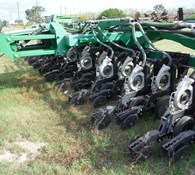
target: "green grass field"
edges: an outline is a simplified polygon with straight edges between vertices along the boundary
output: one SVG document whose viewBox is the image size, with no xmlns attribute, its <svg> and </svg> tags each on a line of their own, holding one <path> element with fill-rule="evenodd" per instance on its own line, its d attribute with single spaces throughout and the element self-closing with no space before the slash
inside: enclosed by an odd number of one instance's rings
<svg viewBox="0 0 195 175">
<path fill-rule="evenodd" d="M 114 121 L 106 130 L 98 131 L 91 127 L 91 119 L 90 114 L 92 110 L 91 106 L 87 105 L 78 107 L 70 107 L 68 103 L 68 97 L 53 89 L 53 84 L 45 82 L 43 78 L 31 67 L 24 61 L 19 59 L 14 61 L 5 57 L 1 57 L 0 60 L 0 156 L 2 150 L 8 150 L 13 153 L 21 154 L 24 150 L 18 146 L 14 146 L 10 147 L 10 144 L 16 141 L 23 141 L 42 142 L 46 144 L 41 150 L 41 152 L 34 160 L 30 160 L 19 166 L 14 166 L 13 163 L 5 162 L 0 163 L 0 175 L 17 175 L 21 174 L 36 175 L 44 174 L 49 175 L 82 175 L 86 174 L 97 175 L 171 175 L 180 175 L 195 174 L 195 146 L 190 146 L 190 154 L 189 158 L 178 162 L 172 166 L 167 159 L 161 159 L 158 154 L 158 148 L 160 144 L 154 148 L 154 155 L 147 161 L 140 165 L 132 165 L 130 156 L 127 151 L 127 147 L 129 139 L 137 135 L 143 134 L 149 130 L 158 127 L 160 121 L 154 120 L 152 113 L 142 117 L 138 124 L 130 130 L 122 131 Z M 157 42 L 157 46 L 165 50 L 183 51 L 189 53 L 195 54 L 195 51 L 183 48 L 179 45 L 167 41 Z"/>
</svg>

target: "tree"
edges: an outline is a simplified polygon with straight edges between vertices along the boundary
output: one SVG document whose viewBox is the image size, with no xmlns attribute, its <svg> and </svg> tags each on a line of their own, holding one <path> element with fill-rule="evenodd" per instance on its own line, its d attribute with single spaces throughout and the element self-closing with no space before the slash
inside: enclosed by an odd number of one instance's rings
<svg viewBox="0 0 195 175">
<path fill-rule="evenodd" d="M 27 20 L 34 21 L 38 23 L 43 22 L 42 15 L 41 15 L 44 11 L 45 13 L 45 8 L 41 6 L 34 6 L 30 9 L 28 9 L 25 11 Z"/>
<path fill-rule="evenodd" d="M 3 26 L 5 26 L 5 27 L 9 25 L 9 22 L 7 20 L 3 20 L 2 24 L 3 22 Z"/>
<path fill-rule="evenodd" d="M 2 31 L 3 25 L 3 23 L 0 19 L 0 33 Z"/>
<path fill-rule="evenodd" d="M 97 13 L 93 12 L 81 12 L 79 13 L 73 14 L 73 16 L 78 16 L 80 17 L 73 20 L 76 22 L 85 22 L 89 20 L 93 20 L 97 18 Z"/>
<path fill-rule="evenodd" d="M 108 18 L 121 18 L 126 16 L 126 15 L 122 10 L 115 8 L 110 8 L 106 10 L 102 12 L 101 12 L 97 19 Z"/>
<path fill-rule="evenodd" d="M 195 14 L 193 14 L 189 17 L 191 18 L 195 18 Z"/>
<path fill-rule="evenodd" d="M 165 9 L 164 5 L 162 4 L 157 4 L 159 5 L 155 5 L 153 8 L 153 10 L 157 12 L 158 13 L 162 13 Z"/>
</svg>

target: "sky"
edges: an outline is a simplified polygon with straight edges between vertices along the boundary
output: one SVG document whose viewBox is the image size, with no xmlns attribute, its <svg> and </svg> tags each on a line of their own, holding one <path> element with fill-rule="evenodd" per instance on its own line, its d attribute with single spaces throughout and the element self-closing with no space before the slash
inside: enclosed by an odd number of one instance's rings
<svg viewBox="0 0 195 175">
<path fill-rule="evenodd" d="M 155 4 L 162 4 L 164 5 L 166 9 L 182 7 L 187 8 L 194 8 L 195 10 L 195 0 L 119 0 L 66 0 L 0 0 L 0 19 L 2 20 L 6 19 L 7 20 L 14 20 L 18 19 L 17 2 L 19 3 L 19 9 L 20 19 L 25 19 L 25 11 L 26 9 L 30 9 L 32 6 L 36 5 L 36 1 L 37 1 L 39 5 L 43 6 L 46 10 L 47 11 L 43 14 L 45 15 L 60 14 L 60 6 L 62 14 L 66 13 L 68 15 L 77 13 L 82 12 L 100 12 L 103 10 L 110 8 L 118 8 L 122 10 L 131 8 L 139 10 L 145 9 L 145 10 L 149 9 L 151 10 Z"/>
</svg>

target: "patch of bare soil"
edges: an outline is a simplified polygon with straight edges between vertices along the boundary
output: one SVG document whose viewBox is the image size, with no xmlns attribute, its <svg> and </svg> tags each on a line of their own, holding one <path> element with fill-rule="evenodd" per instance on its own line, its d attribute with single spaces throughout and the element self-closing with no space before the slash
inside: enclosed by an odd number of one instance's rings
<svg viewBox="0 0 195 175">
<path fill-rule="evenodd" d="M 25 150 L 19 153 L 14 153 L 6 149 L 2 150 L 0 150 L 0 163 L 6 162 L 10 162 L 14 166 L 20 166 L 26 162 L 30 160 L 34 160 L 41 152 L 42 148 L 47 144 L 45 143 L 36 142 L 26 141 L 17 141 L 12 143 L 11 143 L 7 146 L 11 147 L 10 146 L 14 147 L 15 146 L 13 145 L 18 146 L 22 148 L 20 149 Z"/>
</svg>

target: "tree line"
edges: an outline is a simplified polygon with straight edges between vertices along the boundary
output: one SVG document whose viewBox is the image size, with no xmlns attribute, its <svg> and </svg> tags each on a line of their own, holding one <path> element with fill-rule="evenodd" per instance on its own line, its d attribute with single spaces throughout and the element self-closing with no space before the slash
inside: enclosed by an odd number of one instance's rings
<svg viewBox="0 0 195 175">
<path fill-rule="evenodd" d="M 76 18 L 76 22 L 83 22 L 87 21 L 91 19 L 96 19 L 115 18 L 120 18 L 129 16 L 130 17 L 134 17 L 135 14 L 137 10 L 133 9 L 119 10 L 121 9 L 115 8 L 110 8 L 105 10 L 100 13 L 86 12 L 74 14 L 69 14 L 72 15 L 76 15 L 80 17 L 77 20 Z M 158 4 L 154 6 L 153 9 L 147 11 L 147 14 L 146 12 L 142 10 L 139 12 L 142 18 L 143 17 L 149 17 L 154 18 L 154 17 L 158 18 L 158 15 L 163 15 L 163 13 L 170 17 L 171 15 L 172 17 L 177 14 L 177 9 L 169 9 L 169 11 L 167 11 L 163 5 L 164 4 Z M 41 6 L 34 6 L 30 9 L 28 9 L 25 11 L 26 17 L 27 20 L 32 21 L 37 23 L 41 23 L 44 22 L 44 18 L 43 15 L 45 11 L 45 8 Z M 195 9 L 184 9 L 184 12 L 185 18 L 190 18 L 188 17 L 195 18 Z M 6 26 L 8 25 L 8 21 L 4 20 L 0 22 L 1 26 Z M 167 17 L 164 18 L 167 19 Z"/>
<path fill-rule="evenodd" d="M 126 17 L 128 16 L 133 17 L 137 10 L 133 9 L 119 10 L 121 9 L 115 8 L 110 8 L 105 10 L 100 13 L 86 12 L 74 14 L 69 14 L 71 15 L 75 15 L 79 16 L 79 18 L 75 20 L 79 22 L 84 22 L 91 19 L 96 19 L 115 18 L 119 18 Z M 177 12 L 177 9 L 169 9 L 169 11 L 166 10 L 163 4 L 158 4 L 154 6 L 153 9 L 147 11 L 147 14 L 144 10 L 140 11 L 141 17 L 151 16 L 153 17 L 161 14 L 162 15 L 166 13 L 167 13 L 168 16 L 176 16 Z M 36 22 L 42 22 L 43 20 L 42 15 L 45 11 L 45 8 L 41 6 L 34 6 L 30 9 L 27 9 L 25 12 L 28 20 L 32 20 Z M 190 17 L 194 17 L 195 19 L 195 9 L 184 9 L 184 13 L 186 18 Z"/>
</svg>

